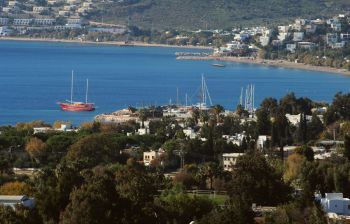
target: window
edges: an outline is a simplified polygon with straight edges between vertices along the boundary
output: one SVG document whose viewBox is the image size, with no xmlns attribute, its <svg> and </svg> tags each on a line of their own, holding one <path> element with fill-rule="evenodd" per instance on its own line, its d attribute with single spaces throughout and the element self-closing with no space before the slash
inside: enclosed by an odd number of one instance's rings
<svg viewBox="0 0 350 224">
<path fill-rule="evenodd" d="M 348 205 L 348 210 L 350 210 L 350 205 Z"/>
</svg>

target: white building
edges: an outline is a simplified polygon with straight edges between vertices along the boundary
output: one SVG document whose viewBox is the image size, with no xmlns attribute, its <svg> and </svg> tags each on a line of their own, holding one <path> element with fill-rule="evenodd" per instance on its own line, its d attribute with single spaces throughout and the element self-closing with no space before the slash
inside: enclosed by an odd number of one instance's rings
<svg viewBox="0 0 350 224">
<path fill-rule="evenodd" d="M 286 47 L 286 49 L 292 53 L 294 53 L 296 49 L 296 44 L 287 44 Z"/>
<path fill-rule="evenodd" d="M 311 42 L 298 42 L 298 44 L 297 44 L 299 48 L 309 50 L 315 47 L 316 45 L 315 43 Z"/>
<path fill-rule="evenodd" d="M 299 114 L 295 115 L 287 114 L 285 115 L 289 122 L 293 125 L 294 125 L 294 126 L 299 124 L 300 122 L 300 117 L 301 115 Z M 310 120 L 311 122 L 312 116 L 308 115 L 305 116 L 308 123 Z"/>
<path fill-rule="evenodd" d="M 339 22 L 337 23 L 333 23 L 331 24 L 331 28 L 336 32 L 340 32 L 341 30 L 341 23 Z"/>
<path fill-rule="evenodd" d="M 286 32 L 280 32 L 278 35 L 278 39 L 281 41 L 283 41 L 290 36 L 290 33 Z"/>
<path fill-rule="evenodd" d="M 35 20 L 34 18 L 34 23 L 37 25 L 49 25 L 49 26 L 54 24 L 56 21 L 55 19 L 49 18 L 36 18 Z"/>
<path fill-rule="evenodd" d="M 258 135 L 257 144 L 257 149 L 260 150 L 264 150 L 262 149 L 266 148 L 267 145 L 266 144 L 268 140 L 271 140 L 271 136 L 264 135 L 260 135 L 259 137 Z"/>
<path fill-rule="evenodd" d="M 336 33 L 327 33 L 326 36 L 326 41 L 328 45 L 331 45 L 338 42 L 338 34 Z"/>
<path fill-rule="evenodd" d="M 304 32 L 294 32 L 293 35 L 293 41 L 297 41 L 295 42 L 299 41 L 302 41 L 304 38 Z"/>
<path fill-rule="evenodd" d="M 35 205 L 34 199 L 32 198 L 30 198 L 24 195 L 0 195 L 0 205 L 7 206 L 8 206 L 14 209 L 18 205 L 22 205 L 25 207 L 29 208 L 33 208 Z"/>
<path fill-rule="evenodd" d="M 341 48 L 345 47 L 346 43 L 345 41 L 340 41 L 342 42 L 338 42 L 331 45 L 332 48 Z"/>
<path fill-rule="evenodd" d="M 145 166 L 150 166 L 153 160 L 157 159 L 158 158 L 163 154 L 165 153 L 163 149 L 159 149 L 158 151 L 153 151 L 143 152 L 143 162 Z"/>
<path fill-rule="evenodd" d="M 278 26 L 278 29 L 279 33 L 288 33 L 289 29 L 290 31 L 290 26 Z"/>
<path fill-rule="evenodd" d="M 350 33 L 341 33 L 340 35 L 340 39 L 344 41 L 349 41 L 350 39 Z"/>
<path fill-rule="evenodd" d="M 0 25 L 7 25 L 9 21 L 9 19 L 7 18 L 0 18 Z"/>
<path fill-rule="evenodd" d="M 68 17 L 70 14 L 70 12 L 65 10 L 62 10 L 58 12 L 59 16 Z"/>
<path fill-rule="evenodd" d="M 318 27 L 314 24 L 309 24 L 305 26 L 305 29 L 306 33 L 315 33 L 317 28 Z"/>
<path fill-rule="evenodd" d="M 140 128 L 139 130 L 138 128 L 137 134 L 140 135 L 145 135 L 149 134 L 149 128 Z"/>
<path fill-rule="evenodd" d="M 33 20 L 31 19 L 14 19 L 13 21 L 13 25 L 18 26 L 27 26 L 31 24 Z"/>
<path fill-rule="evenodd" d="M 239 157 L 244 155 L 244 153 L 223 153 L 222 156 L 222 164 L 225 171 L 231 171 L 233 170 L 237 160 Z"/>
<path fill-rule="evenodd" d="M 343 198 L 343 193 L 326 193 L 325 196 L 325 198 L 321 198 L 321 204 L 326 213 L 334 213 L 338 215 L 341 215 L 350 216 L 350 199 L 348 198 Z"/>
<path fill-rule="evenodd" d="M 38 6 L 34 6 L 33 8 L 33 12 L 38 14 L 44 12 L 49 11 L 49 7 Z"/>
<path fill-rule="evenodd" d="M 222 138 L 225 139 L 227 143 L 231 143 L 238 146 L 241 146 L 243 141 L 246 136 L 243 132 L 242 134 L 230 135 L 223 135 Z"/>
<path fill-rule="evenodd" d="M 259 39 L 261 45 L 263 46 L 267 46 L 268 45 L 270 41 L 270 37 L 268 36 L 261 36 Z"/>
<path fill-rule="evenodd" d="M 186 137 L 190 138 L 191 139 L 195 139 L 197 137 L 197 133 L 191 128 L 186 128 L 188 129 L 183 129 L 183 131 Z"/>
<path fill-rule="evenodd" d="M 12 34 L 13 30 L 8 28 L 9 27 L 4 26 L 2 27 L 0 27 L 0 36 L 8 36 Z"/>
</svg>

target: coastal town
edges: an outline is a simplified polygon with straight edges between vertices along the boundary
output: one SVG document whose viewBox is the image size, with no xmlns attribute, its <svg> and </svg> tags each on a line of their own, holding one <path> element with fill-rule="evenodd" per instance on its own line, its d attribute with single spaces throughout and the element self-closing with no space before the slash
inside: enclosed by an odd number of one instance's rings
<svg viewBox="0 0 350 224">
<path fill-rule="evenodd" d="M 350 34 L 350 18 L 348 14 L 340 14 L 327 18 L 306 19 L 302 18 L 295 19 L 293 23 L 266 26 L 246 27 L 235 27 L 228 29 L 209 29 L 189 30 L 167 29 L 163 30 L 145 29 L 127 24 L 113 24 L 89 19 L 100 3 L 92 1 L 81 1 L 77 0 L 59 1 L 53 1 L 28 1 L 24 2 L 14 1 L 4 1 L 0 7 L 0 37 L 7 39 L 70 41 L 93 43 L 105 43 L 130 46 L 137 45 L 146 46 L 158 45 L 156 46 L 202 47 L 213 49 L 213 54 L 204 57 L 181 56 L 177 59 L 234 61 L 248 63 L 255 63 L 294 68 L 300 68 L 345 74 L 350 74 L 350 61 L 348 57 Z"/>
<path fill-rule="evenodd" d="M 0 99 L 4 108 L 0 108 L 0 224 L 103 224 L 107 223 L 140 224 L 350 224 L 350 96 L 348 82 L 350 71 L 350 14 L 345 12 L 321 18 L 295 18 L 287 22 L 252 26 L 242 25 L 226 28 L 212 28 L 204 14 L 201 19 L 203 26 L 192 29 L 174 27 L 160 28 L 135 26 L 129 18 L 119 23 L 103 20 L 103 10 L 112 4 L 130 18 L 130 6 L 138 13 L 160 3 L 155 1 L 121 0 L 100 1 L 62 0 L 2 0 L 0 4 L 0 67 Z M 196 92 L 190 95 L 179 89 L 177 85 L 190 90 L 196 81 L 200 72 L 209 72 L 200 76 Z M 299 70 L 267 68 L 273 66 L 317 71 L 323 74 Z M 172 93 L 169 103 L 157 104 Z M 221 100 L 230 97 L 236 92 L 236 100 Z M 219 94 L 210 94 L 212 85 Z M 53 44 L 49 41 L 62 41 L 62 44 Z M 247 63 L 262 66 L 246 66 Z M 153 46 L 143 48 L 133 46 Z"/>
</svg>

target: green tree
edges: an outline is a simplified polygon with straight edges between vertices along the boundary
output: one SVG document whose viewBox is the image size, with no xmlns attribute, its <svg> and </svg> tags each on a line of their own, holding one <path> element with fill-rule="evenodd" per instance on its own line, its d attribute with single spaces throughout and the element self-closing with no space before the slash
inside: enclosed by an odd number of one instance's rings
<svg viewBox="0 0 350 224">
<path fill-rule="evenodd" d="M 279 204 L 287 201 L 289 197 L 291 190 L 289 186 L 283 182 L 282 173 L 276 170 L 270 165 L 262 154 L 256 153 L 249 153 L 238 158 L 233 175 L 229 193 L 231 197 L 238 195 L 242 198 L 242 200 L 249 204 L 255 203 L 258 205 L 268 205 L 270 206 Z"/>
<path fill-rule="evenodd" d="M 198 220 L 202 218 L 206 214 L 207 214 L 212 210 L 214 206 L 212 202 L 208 199 L 201 197 L 191 196 L 185 192 L 181 185 L 175 185 L 172 189 L 164 191 L 160 196 L 160 197 L 155 200 L 155 204 L 162 209 L 163 223 L 170 223 L 187 224 L 194 220 Z"/>
<path fill-rule="evenodd" d="M 270 115 L 267 110 L 263 109 L 258 109 L 256 113 L 257 119 L 257 123 L 258 133 L 261 135 L 269 135 L 271 132 L 271 122 Z"/>
<path fill-rule="evenodd" d="M 254 214 L 252 210 L 251 206 L 252 205 L 238 197 L 234 197 L 225 202 L 225 208 L 223 209 L 218 208 L 214 210 L 202 218 L 199 222 L 199 224 L 213 224 L 211 223 L 220 224 L 232 224 L 233 222 L 236 224 L 253 224 L 255 223 L 254 218 Z"/>
<path fill-rule="evenodd" d="M 107 134 L 93 134 L 79 140 L 70 147 L 67 154 L 65 159 L 69 162 L 78 166 L 82 168 L 90 168 L 103 163 L 109 163 L 107 162 L 117 161 L 120 155 L 117 144 L 113 140 L 111 135 Z"/>
<path fill-rule="evenodd" d="M 139 109 L 138 112 L 139 118 L 141 122 L 141 127 L 144 128 L 144 123 L 147 119 L 149 115 L 149 111 L 147 109 L 143 108 L 141 109 Z"/>
<path fill-rule="evenodd" d="M 101 167 L 97 167 L 92 170 L 84 174 L 85 178 L 85 183 L 78 188 L 72 191 L 70 198 L 70 202 L 67 206 L 59 223 L 65 224 L 76 223 L 74 224 L 115 223 L 124 223 L 127 218 L 125 215 L 126 211 L 130 208 L 127 201 L 121 198 L 115 188 L 115 184 L 114 175 L 109 171 Z"/>
<path fill-rule="evenodd" d="M 346 135 L 344 141 L 344 157 L 348 159 L 350 162 L 350 136 L 348 135 Z"/>
<path fill-rule="evenodd" d="M 280 152 L 282 161 L 284 160 L 284 146 L 291 142 L 291 135 L 290 130 L 289 123 L 286 117 L 281 110 L 276 115 L 272 120 L 272 121 L 271 142 L 273 146 L 277 146 L 280 148 Z"/>
</svg>

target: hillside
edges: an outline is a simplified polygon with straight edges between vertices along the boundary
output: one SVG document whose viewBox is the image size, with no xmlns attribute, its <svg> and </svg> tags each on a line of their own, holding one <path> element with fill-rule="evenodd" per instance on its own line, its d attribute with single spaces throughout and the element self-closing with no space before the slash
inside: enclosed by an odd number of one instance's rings
<svg viewBox="0 0 350 224">
<path fill-rule="evenodd" d="M 103 3 L 98 4 L 96 12 L 90 16 L 93 20 L 126 24 L 135 25 L 143 27 L 150 27 L 167 29 L 172 28 L 188 28 L 192 29 L 199 28 L 225 28 L 240 25 L 251 25 L 255 24 L 266 25 L 273 23 L 285 22 L 298 17 L 311 18 L 334 15 L 336 13 L 345 12 L 350 10 L 350 0 L 248 0 L 152 0 L 115 0 L 115 2 Z"/>
</svg>

